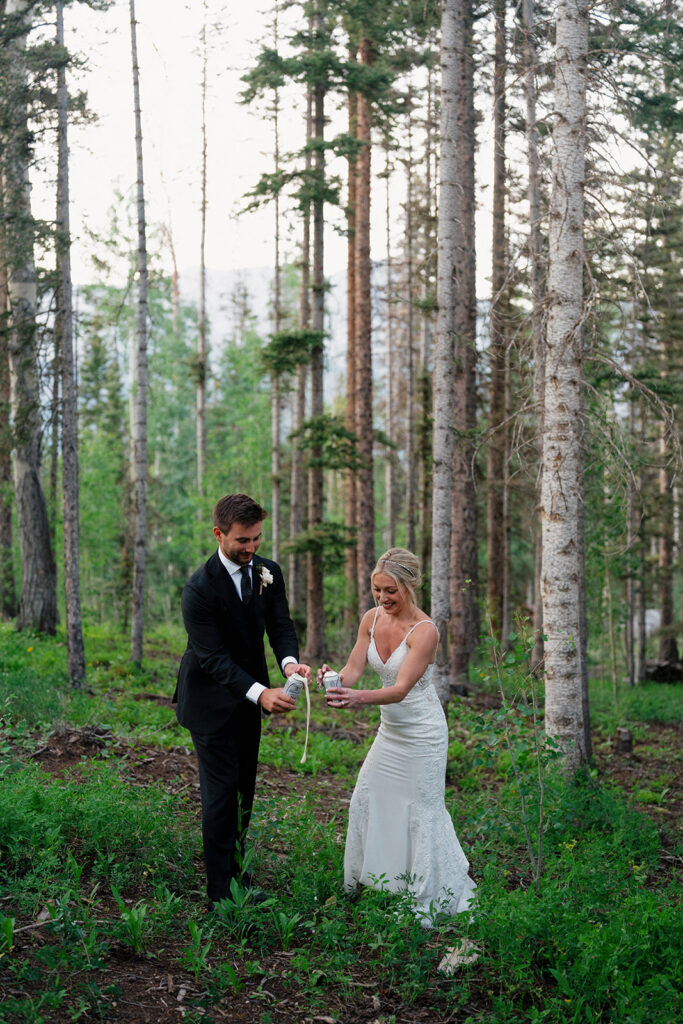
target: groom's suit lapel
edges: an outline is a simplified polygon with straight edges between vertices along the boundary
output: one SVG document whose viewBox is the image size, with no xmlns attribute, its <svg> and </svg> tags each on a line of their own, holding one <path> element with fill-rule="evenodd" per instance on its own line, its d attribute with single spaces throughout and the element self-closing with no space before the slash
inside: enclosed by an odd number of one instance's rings
<svg viewBox="0 0 683 1024">
<path fill-rule="evenodd" d="M 220 599 L 228 614 L 235 617 L 246 626 L 248 625 L 243 603 L 229 574 L 223 565 L 217 553 L 207 562 L 207 574 L 211 585 L 214 591 Z"/>
<path fill-rule="evenodd" d="M 209 560 L 207 564 L 207 574 L 212 587 L 229 614 L 237 618 L 239 622 L 244 624 L 245 629 L 253 628 L 254 621 L 262 625 L 263 620 L 263 611 L 261 604 L 259 591 L 261 586 L 260 576 L 258 570 L 261 561 L 254 555 L 252 569 L 252 596 L 246 607 L 239 595 L 232 579 L 220 560 L 216 552 Z"/>
</svg>

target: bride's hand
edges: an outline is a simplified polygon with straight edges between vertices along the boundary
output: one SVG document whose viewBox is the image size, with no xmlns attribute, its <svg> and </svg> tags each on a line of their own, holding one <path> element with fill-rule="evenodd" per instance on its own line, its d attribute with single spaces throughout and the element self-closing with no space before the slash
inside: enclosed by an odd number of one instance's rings
<svg viewBox="0 0 683 1024">
<path fill-rule="evenodd" d="M 322 686 L 323 677 L 326 672 L 330 671 L 329 667 L 325 662 L 322 667 L 317 670 L 316 677 L 317 685 Z"/>
<path fill-rule="evenodd" d="M 360 703 L 358 692 L 346 687 L 341 686 L 328 689 L 326 694 L 328 706 L 335 708 L 352 708 Z"/>
</svg>

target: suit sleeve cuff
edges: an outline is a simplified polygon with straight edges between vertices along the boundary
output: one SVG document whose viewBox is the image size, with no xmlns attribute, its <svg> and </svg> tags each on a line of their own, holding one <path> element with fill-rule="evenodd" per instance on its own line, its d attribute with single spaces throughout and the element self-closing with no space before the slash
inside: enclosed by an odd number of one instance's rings
<svg viewBox="0 0 683 1024">
<path fill-rule="evenodd" d="M 289 664 L 298 664 L 297 659 L 292 656 L 287 656 L 282 659 L 281 666 L 282 673 L 284 674 L 285 667 Z"/>
<path fill-rule="evenodd" d="M 247 699 L 253 703 L 258 704 L 258 700 L 261 694 L 266 688 L 262 683 L 254 682 L 245 695 Z"/>
</svg>

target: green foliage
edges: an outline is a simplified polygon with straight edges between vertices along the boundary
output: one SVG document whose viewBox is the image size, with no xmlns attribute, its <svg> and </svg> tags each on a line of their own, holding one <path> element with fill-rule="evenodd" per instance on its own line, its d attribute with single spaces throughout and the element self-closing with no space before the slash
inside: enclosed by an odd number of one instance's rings
<svg viewBox="0 0 683 1024">
<path fill-rule="evenodd" d="M 426 930 L 413 919 L 401 894 L 367 890 L 354 902 L 341 892 L 347 799 L 370 740 L 336 739 L 322 697 L 314 700 L 309 762 L 300 766 L 305 712 L 300 708 L 283 723 L 269 720 L 264 731 L 261 762 L 288 780 L 283 793 L 263 784 L 255 807 L 246 864 L 271 895 L 264 904 L 237 883 L 208 916 L 197 901 L 199 833 L 196 811 L 158 788 L 131 785 L 128 769 L 134 756 L 116 734 L 122 721 L 129 736 L 152 736 L 157 712 L 155 702 L 132 701 L 135 692 L 161 690 L 168 681 L 174 638 L 155 638 L 155 660 L 135 674 L 125 662 L 126 643 L 100 633 L 86 637 L 95 692 L 62 705 L 63 716 L 90 704 L 92 722 L 102 710 L 111 715 L 112 739 L 101 760 L 82 761 L 75 772 L 50 780 L 35 763 L 22 764 L 18 748 L 0 776 L 0 896 L 0 963 L 20 992 L 31 977 L 31 999 L 14 996 L 2 1007 L 7 1020 L 112 1018 L 116 989 L 105 983 L 112 942 L 125 945 L 137 956 L 168 956 L 193 978 L 198 993 L 186 996 L 188 1014 L 211 1010 L 222 998 L 256 993 L 276 962 L 284 965 L 278 981 L 304 1017 L 336 1015 L 340 1001 L 352 1014 L 360 1005 L 358 975 L 392 1004 L 431 1020 L 474 1019 L 506 1024 L 514 1020 L 562 1024 L 620 1020 L 628 1024 L 666 1024 L 680 1013 L 680 885 L 669 880 L 658 829 L 640 809 L 666 802 L 673 775 L 648 775 L 629 802 L 618 789 L 585 777 L 574 784 L 556 772 L 537 741 L 522 694 L 529 694 L 525 641 L 519 637 L 503 657 L 490 648 L 481 669 L 509 698 L 504 709 L 472 710 L 467 700 L 451 701 L 447 799 L 479 888 L 473 915 Z M 18 646 L 16 633 L 0 629 L 0 657 L 11 656 L 10 682 L 33 656 L 53 670 L 49 688 L 59 689 L 64 650 L 55 639 L 43 639 L 32 652 Z M 534 890 L 522 815 L 534 822 L 541 803 L 537 772 L 539 749 L 544 782 L 543 869 L 540 891 Z M 437 961 L 454 940 L 452 928 L 476 944 L 480 957 L 451 980 L 436 974 Z M 672 706 L 670 686 L 641 688 L 630 710 L 652 721 Z M 38 954 L 18 929 L 39 907 L 49 909 Z M 376 709 L 353 720 L 357 729 L 377 721 Z M 107 706 L 100 700 L 113 686 L 122 693 Z M 126 709 L 131 702 L 141 709 L 135 724 Z M 520 783 L 526 796 L 526 812 L 520 808 Z M 298 787 L 295 771 L 310 783 Z M 22 724 L 14 717 L 12 737 Z"/>
<path fill-rule="evenodd" d="M 291 436 L 296 439 L 298 448 L 310 453 L 307 463 L 310 466 L 321 466 L 326 469 L 359 469 L 361 464 L 357 449 L 358 441 L 357 435 L 346 428 L 342 417 L 338 415 L 324 414 L 305 421 L 297 431 L 293 432 Z"/>
<path fill-rule="evenodd" d="M 332 572 L 340 569 L 343 564 L 346 549 L 355 543 L 355 530 L 340 523 L 326 521 L 315 525 L 288 539 L 283 545 L 283 553 L 298 552 L 296 553 L 312 552 L 314 556 L 322 561 L 324 571 Z"/>
<path fill-rule="evenodd" d="M 322 346 L 324 334 L 320 331 L 303 329 L 297 330 L 283 331 L 273 335 L 270 342 L 261 349 L 261 360 L 265 369 L 269 372 L 278 375 L 294 373 L 299 365 L 309 363 L 313 349 Z"/>
</svg>

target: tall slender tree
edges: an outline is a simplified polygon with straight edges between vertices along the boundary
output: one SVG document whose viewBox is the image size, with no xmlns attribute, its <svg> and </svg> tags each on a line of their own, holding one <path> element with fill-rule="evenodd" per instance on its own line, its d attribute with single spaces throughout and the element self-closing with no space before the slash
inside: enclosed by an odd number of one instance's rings
<svg viewBox="0 0 683 1024">
<path fill-rule="evenodd" d="M 528 169 L 529 237 L 528 245 L 529 253 L 531 304 L 531 324 L 534 372 L 533 392 L 537 423 L 537 441 L 539 472 L 542 468 L 544 378 L 545 355 L 543 331 L 543 298 L 544 276 L 541 225 L 541 184 L 539 150 L 539 134 L 537 122 L 537 89 L 536 85 L 537 63 L 534 0 L 523 0 L 522 9 L 524 76 L 525 74 L 526 134 Z M 536 525 L 534 532 L 534 579 L 533 628 L 535 640 L 532 663 L 535 670 L 539 667 L 544 657 L 541 587 L 541 550 L 540 523 L 535 515 Z M 540 478 L 537 487 L 537 505 L 540 505 Z"/>
<path fill-rule="evenodd" d="M 477 525 L 477 503 L 474 476 L 474 438 L 476 430 L 476 261 L 475 234 L 475 131 L 473 33 L 473 5 L 471 0 L 460 0 L 456 5 L 457 30 L 456 38 L 457 78 L 456 102 L 458 186 L 456 190 L 456 236 L 454 333 L 456 341 L 454 380 L 456 444 L 453 465 L 450 595 L 450 677 L 451 685 L 466 685 L 470 659 L 478 643 L 479 631 Z"/>
<path fill-rule="evenodd" d="M 455 280 L 458 251 L 457 225 L 459 212 L 458 193 L 460 187 L 458 101 L 458 91 L 461 83 L 462 41 L 461 0 L 442 0 L 440 60 L 441 88 L 438 205 L 437 321 L 434 384 L 434 474 L 432 531 L 434 568 L 431 587 L 431 615 L 439 631 L 440 640 L 435 663 L 434 681 L 441 703 L 447 703 L 450 696 L 450 636 L 451 514 L 453 483 L 454 425 L 455 414 L 454 373 L 456 345 L 456 291 Z"/>
<path fill-rule="evenodd" d="M 9 128 L 2 155 L 5 223 L 3 238 L 8 269 L 7 285 L 9 316 L 9 358 L 12 420 L 14 431 L 14 483 L 22 569 L 22 585 L 17 625 L 19 629 L 34 629 L 48 633 L 55 633 L 57 616 L 56 585 L 56 568 L 51 542 L 46 500 L 41 480 L 41 425 L 36 332 L 37 292 L 33 245 L 34 222 L 31 214 L 29 170 L 31 138 L 28 125 L 26 43 L 31 24 L 33 4 L 25 0 L 7 0 L 5 10 L 8 22 L 8 87 L 5 100 L 13 108 L 7 121 Z"/>
<path fill-rule="evenodd" d="M 12 481 L 10 399 L 10 380 L 9 359 L 7 267 L 5 261 L 5 248 L 0 234 L 0 619 L 11 619 L 17 614 L 17 607 L 13 560 Z M 0 172 L 0 212 L 2 209 L 3 176 Z M 0 3 L 0 17 L 3 12 Z"/>
<path fill-rule="evenodd" d="M 145 204 L 139 74 L 135 4 L 134 0 L 130 0 L 130 19 L 137 177 L 137 274 L 138 280 L 134 399 L 132 425 L 132 461 L 134 496 L 134 529 L 133 584 L 131 620 L 131 661 L 141 665 L 143 652 L 146 548 L 147 456 L 147 299 L 148 282 Z"/>
<path fill-rule="evenodd" d="M 583 521 L 584 479 L 584 403 L 583 328 L 585 317 L 583 281 L 584 259 L 584 200 L 586 120 L 586 66 L 588 47 L 588 0 L 559 0 L 556 18 L 552 194 L 551 199 L 549 239 L 548 318 L 546 340 L 542 498 L 542 583 L 544 631 L 547 637 L 545 652 L 546 706 L 546 731 L 560 743 L 567 766 L 573 769 L 583 764 L 589 756 L 585 703 L 584 621 L 585 579 Z"/>
<path fill-rule="evenodd" d="M 356 375 L 355 383 L 356 429 L 358 440 L 358 451 L 361 467 L 357 476 L 357 506 L 358 514 L 357 557 L 359 612 L 362 613 L 372 605 L 370 574 L 375 560 L 374 529 L 374 484 L 373 451 L 374 434 L 373 419 L 372 350 L 371 266 L 370 241 L 371 167 L 371 99 L 361 91 L 357 98 L 357 138 L 361 144 L 356 161 L 355 213 L 354 228 L 355 250 L 354 256 L 355 268 Z M 374 63 L 375 56 L 373 44 L 370 38 L 363 36 L 359 46 L 361 64 L 368 68 Z"/>
<path fill-rule="evenodd" d="M 207 445 L 206 416 L 206 389 L 208 370 L 208 331 L 206 305 L 206 232 L 208 205 L 207 196 L 207 161 L 208 151 L 206 110 L 207 94 L 208 49 L 207 34 L 207 1 L 203 0 L 202 7 L 202 25 L 200 33 L 201 79 L 201 154 L 200 247 L 200 270 L 198 320 L 197 329 L 196 384 L 196 472 L 198 494 L 203 495 L 204 491 Z"/>
<path fill-rule="evenodd" d="M 506 561 L 504 519 L 505 491 L 505 477 L 507 462 L 507 424 L 506 391 L 507 338 L 506 281 L 508 270 L 506 218 L 507 169 L 506 162 L 506 0 L 494 0 L 495 42 L 493 67 L 494 141 L 492 252 L 492 297 L 490 314 L 489 361 L 489 434 L 487 468 L 487 546 L 488 568 L 488 609 L 494 633 L 501 639 L 505 613 L 504 606 L 510 595 L 505 593 Z"/>
<path fill-rule="evenodd" d="M 311 230 L 311 207 L 310 196 L 306 194 L 301 199 L 302 225 L 300 299 L 299 310 L 299 327 L 303 332 L 311 329 Z M 295 537 L 301 534 L 305 526 L 307 509 L 303 452 L 298 445 L 293 444 L 291 456 L 290 518 L 290 536 Z M 301 552 L 294 550 L 290 556 L 289 569 L 289 597 L 292 608 L 302 616 L 305 614 L 306 599 L 305 594 L 305 561 Z M 306 415 L 306 389 L 309 363 L 301 361 L 297 368 L 292 407 L 292 432 L 295 436 L 303 425 Z M 313 90 L 308 82 L 306 88 L 306 122 L 305 175 L 310 176 L 312 164 L 312 152 L 309 144 L 313 133 Z"/>
<path fill-rule="evenodd" d="M 57 75 L 58 150 L 57 209 L 56 219 L 57 235 L 57 305 L 55 319 L 55 334 L 61 357 L 62 385 L 62 451 L 64 567 L 67 655 L 67 671 L 72 687 L 85 686 L 86 671 L 82 627 L 80 584 L 78 427 L 74 358 L 72 292 L 70 247 L 68 119 L 68 102 L 65 65 L 61 62 Z M 58 0 L 56 12 L 56 43 L 61 51 L 64 47 L 63 0 Z"/>
<path fill-rule="evenodd" d="M 352 147 L 348 155 L 347 236 L 347 330 L 345 426 L 348 431 L 356 433 L 356 394 L 357 362 L 356 303 L 356 244 L 355 233 L 357 190 L 356 148 Z M 345 630 L 352 636 L 357 624 L 359 584 L 357 543 L 347 546 L 345 554 L 346 597 L 344 615 Z M 347 524 L 358 531 L 358 496 L 357 475 L 354 469 L 348 469 L 345 474 L 345 516 Z M 357 112 L 358 100 L 357 93 L 351 87 L 348 91 L 348 131 L 350 138 L 357 139 Z M 357 60 L 357 44 L 354 36 L 349 43 L 349 63 Z"/>
<path fill-rule="evenodd" d="M 315 420 L 323 415 L 323 346 L 325 310 L 324 243 L 324 209 L 325 159 L 324 140 L 325 118 L 325 99 L 328 86 L 325 76 L 318 75 L 313 83 L 313 132 L 314 150 L 313 165 L 316 182 L 315 194 L 312 202 L 313 224 L 312 326 L 319 339 L 313 348 L 311 362 L 311 417 Z M 325 656 L 325 626 L 323 602 L 323 568 L 320 550 L 310 549 L 307 558 L 307 624 L 306 649 L 308 660 L 320 661 Z M 324 480 L 321 445 L 315 444 L 311 451 L 308 485 L 308 530 L 318 528 L 323 520 L 323 494 Z M 316 0 L 313 17 L 314 45 L 321 50 L 327 46 L 327 0 Z"/>
<path fill-rule="evenodd" d="M 271 376 L 271 473 L 272 477 L 271 496 L 271 551 L 273 559 L 279 560 L 282 528 L 282 475 L 281 464 L 282 458 L 281 443 L 282 421 L 282 386 L 280 373 Z M 280 331 L 282 326 L 282 300 L 280 240 L 281 226 L 280 201 L 280 191 L 276 188 L 274 198 L 274 256 L 273 279 L 273 312 L 272 316 L 273 330 L 276 336 Z M 273 90 L 272 112 L 274 172 L 277 181 L 280 174 L 280 90 L 276 84 Z M 276 52 L 279 45 L 279 19 L 278 0 L 275 0 L 273 23 L 273 42 Z"/>
</svg>

